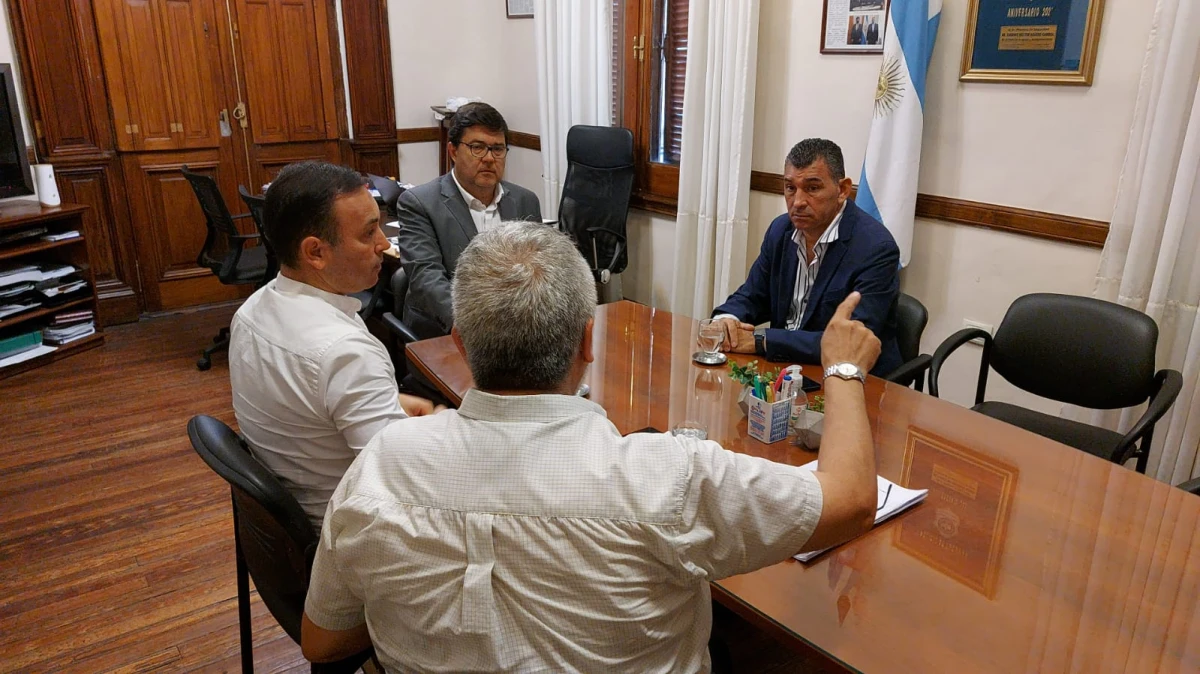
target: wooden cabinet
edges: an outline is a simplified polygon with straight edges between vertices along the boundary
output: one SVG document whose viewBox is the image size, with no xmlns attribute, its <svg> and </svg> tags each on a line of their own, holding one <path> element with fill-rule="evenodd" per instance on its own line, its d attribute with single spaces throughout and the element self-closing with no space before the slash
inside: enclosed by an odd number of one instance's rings
<svg viewBox="0 0 1200 674">
<path fill-rule="evenodd" d="M 100 345 L 104 339 L 101 322 L 97 309 L 96 286 L 85 237 L 49 242 L 34 238 L 0 245 L 0 266 L 28 264 L 70 264 L 80 270 L 75 274 L 88 282 L 91 290 L 81 295 L 65 295 L 67 300 L 55 306 L 44 306 L 0 318 L 0 339 L 44 328 L 58 313 L 82 310 L 92 310 L 95 317 L 96 334 L 59 346 L 55 350 L 27 361 L 0 368 L 0 379 L 41 366 L 70 355 Z M 89 208 L 85 206 L 65 203 L 58 207 L 45 208 L 32 201 L 7 202 L 0 210 L 0 236 L 35 228 L 45 228 L 50 233 L 62 233 L 70 230 L 83 231 L 83 217 Z"/>
<path fill-rule="evenodd" d="M 339 138 L 336 102 L 342 95 L 335 82 L 329 31 L 332 3 L 309 0 L 236 0 L 242 70 L 244 74 L 252 141 L 257 144 L 312 141 Z"/>
</svg>

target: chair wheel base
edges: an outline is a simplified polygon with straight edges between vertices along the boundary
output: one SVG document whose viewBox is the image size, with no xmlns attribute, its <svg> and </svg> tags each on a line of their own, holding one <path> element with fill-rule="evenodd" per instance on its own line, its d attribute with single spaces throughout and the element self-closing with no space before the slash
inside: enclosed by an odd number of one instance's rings
<svg viewBox="0 0 1200 674">
<path fill-rule="evenodd" d="M 208 357 L 203 357 L 198 359 L 196 363 L 196 367 L 201 371 L 208 371 L 211 367 L 211 361 Z"/>
</svg>

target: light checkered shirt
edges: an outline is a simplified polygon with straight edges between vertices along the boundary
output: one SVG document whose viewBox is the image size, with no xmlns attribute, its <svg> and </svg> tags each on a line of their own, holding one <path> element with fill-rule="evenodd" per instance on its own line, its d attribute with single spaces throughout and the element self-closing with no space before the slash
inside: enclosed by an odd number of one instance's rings
<svg viewBox="0 0 1200 674">
<path fill-rule="evenodd" d="M 797 243 L 798 266 L 793 298 L 789 310 L 786 327 L 789 330 L 800 330 L 812 287 L 816 280 L 825 251 L 830 243 L 838 239 L 840 221 L 845 209 L 844 204 L 829 226 L 815 244 L 812 263 L 806 261 L 806 246 L 803 234 L 798 229 L 793 232 L 793 241 Z"/>
<path fill-rule="evenodd" d="M 812 473 L 725 450 L 715 443 L 659 434 L 636 434 L 622 438 L 599 406 L 581 398 L 553 395 L 506 397 L 469 390 L 459 410 L 391 423 L 356 459 L 329 503 L 306 603 L 308 618 L 327 630 L 347 630 L 366 622 L 381 663 L 391 672 L 566 672 L 704 672 L 710 668 L 706 646 L 712 624 L 708 582 L 784 561 L 808 540 L 820 517 L 823 493 Z"/>
</svg>

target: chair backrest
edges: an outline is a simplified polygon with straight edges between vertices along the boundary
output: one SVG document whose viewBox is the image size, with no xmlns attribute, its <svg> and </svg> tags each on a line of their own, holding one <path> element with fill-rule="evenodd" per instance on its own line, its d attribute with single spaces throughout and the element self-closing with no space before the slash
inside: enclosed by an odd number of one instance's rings
<svg viewBox="0 0 1200 674">
<path fill-rule="evenodd" d="M 262 280 L 264 284 L 274 278 L 279 270 L 279 263 L 273 247 L 266 235 L 265 228 L 265 195 L 252 195 L 245 186 L 239 185 L 238 189 L 240 197 L 246 205 L 251 215 L 262 243 L 265 248 L 267 257 L 267 269 Z"/>
<path fill-rule="evenodd" d="M 210 468 L 231 485 L 236 537 L 249 573 L 262 600 L 288 635 L 299 643 L 300 626 L 312 559 L 318 539 L 302 508 L 276 477 L 251 454 L 245 442 L 227 425 L 215 418 L 199 415 L 188 422 L 188 434 L 194 449 Z"/>
<path fill-rule="evenodd" d="M 242 249 L 240 242 L 232 238 L 239 233 L 216 182 L 212 177 L 190 171 L 185 164 L 181 170 L 194 192 L 205 216 L 207 233 L 205 241 L 197 259 L 197 265 L 211 269 L 223 282 L 232 283 L 232 276 Z"/>
<path fill-rule="evenodd" d="M 369 182 L 374 189 L 380 193 L 380 199 L 384 202 L 388 215 L 396 215 L 396 205 L 399 198 L 405 190 L 394 180 L 384 177 L 371 174 L 366 174 Z"/>
<path fill-rule="evenodd" d="M 399 267 L 390 279 L 390 286 L 393 297 L 393 303 L 392 314 L 398 318 L 403 318 L 406 295 L 409 283 L 406 272 L 404 271 L 403 267 Z"/>
<path fill-rule="evenodd" d="M 1133 406 L 1144 402 L 1153 392 L 1158 328 L 1153 319 L 1141 312 L 1116 304 L 1092 298 L 1043 293 L 1021 296 L 1010 307 L 995 334 L 989 360 L 991 367 L 1012 384 L 1042 397 L 1095 409 L 1112 409 Z"/>
<path fill-rule="evenodd" d="M 577 125 L 569 129 L 566 145 L 568 167 L 558 213 L 560 228 L 575 238 L 580 251 L 594 269 L 608 268 L 615 255 L 617 259 L 611 266 L 611 273 L 621 273 L 627 265 L 626 222 L 634 181 L 634 153 L 632 132 L 626 128 Z"/>
<path fill-rule="evenodd" d="M 907 362 L 920 355 L 920 341 L 924 330 L 927 325 L 929 316 L 928 311 L 920 301 L 915 298 L 900 292 L 897 302 L 896 312 L 897 334 L 897 340 L 902 362 Z"/>
</svg>

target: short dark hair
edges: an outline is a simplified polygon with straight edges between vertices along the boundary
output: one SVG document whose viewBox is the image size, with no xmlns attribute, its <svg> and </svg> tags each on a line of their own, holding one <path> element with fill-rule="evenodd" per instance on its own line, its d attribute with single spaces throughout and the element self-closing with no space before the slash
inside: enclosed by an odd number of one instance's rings
<svg viewBox="0 0 1200 674">
<path fill-rule="evenodd" d="M 489 131 L 504 134 L 507 141 L 508 128 L 505 120 L 498 110 L 486 103 L 474 102 L 460 106 L 455 114 L 448 132 L 448 140 L 455 145 L 459 145 L 466 130 L 474 126 L 481 126 Z"/>
<path fill-rule="evenodd" d="M 333 207 L 339 197 L 353 193 L 367 185 L 366 176 L 351 168 L 320 161 L 302 161 L 284 167 L 270 185 L 265 196 L 264 219 L 264 234 L 282 265 L 294 267 L 298 264 L 300 243 L 308 236 L 315 236 L 332 244 L 337 244 L 337 224 L 333 215 Z"/>
<path fill-rule="evenodd" d="M 800 169 L 808 167 L 819 159 L 824 160 L 834 180 L 841 181 L 845 176 L 844 160 L 841 148 L 834 141 L 818 138 L 810 138 L 801 141 L 794 146 L 787 155 L 787 163 L 795 168 Z"/>
</svg>

